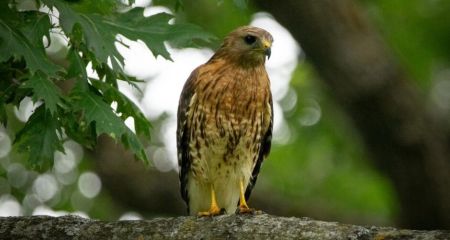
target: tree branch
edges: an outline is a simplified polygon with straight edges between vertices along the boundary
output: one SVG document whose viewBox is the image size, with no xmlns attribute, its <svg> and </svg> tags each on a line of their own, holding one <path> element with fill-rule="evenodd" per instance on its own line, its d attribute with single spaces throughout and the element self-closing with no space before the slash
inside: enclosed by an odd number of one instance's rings
<svg viewBox="0 0 450 240">
<path fill-rule="evenodd" d="M 156 218 L 148 220 L 107 222 L 87 219 L 71 215 L 60 217 L 41 216 L 21 217 L 7 217 L 0 218 L 0 239 L 46 239 L 50 240 L 69 239 L 136 239 L 140 240 L 149 239 L 325 239 L 362 239 L 366 240 L 371 239 L 450 239 L 450 231 L 443 231 L 439 230 L 431 231 L 403 230 L 381 227 L 367 227 L 312 220 L 307 218 L 279 217 L 264 214 L 259 215 L 227 215 L 210 218 L 185 217 L 167 218 Z"/>
</svg>

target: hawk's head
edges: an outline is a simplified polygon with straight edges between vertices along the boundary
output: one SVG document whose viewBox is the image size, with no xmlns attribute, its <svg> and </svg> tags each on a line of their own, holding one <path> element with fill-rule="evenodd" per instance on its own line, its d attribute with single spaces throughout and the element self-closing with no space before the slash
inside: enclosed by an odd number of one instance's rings
<svg viewBox="0 0 450 240">
<path fill-rule="evenodd" d="M 238 28 L 232 32 L 226 37 L 222 46 L 219 51 L 227 57 L 231 57 L 232 59 L 244 62 L 248 64 L 255 63 L 264 63 L 266 56 L 270 58 L 271 51 L 271 47 L 273 40 L 273 38 L 270 33 L 261 28 L 249 26 L 244 26 Z"/>
</svg>

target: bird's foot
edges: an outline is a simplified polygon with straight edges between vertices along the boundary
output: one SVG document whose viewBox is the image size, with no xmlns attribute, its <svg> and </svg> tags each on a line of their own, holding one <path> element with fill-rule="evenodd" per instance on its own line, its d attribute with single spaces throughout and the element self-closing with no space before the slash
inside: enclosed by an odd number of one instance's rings
<svg viewBox="0 0 450 240">
<path fill-rule="evenodd" d="M 198 212 L 197 216 L 200 217 L 209 217 L 221 215 L 225 214 L 225 210 L 224 208 L 220 208 L 216 206 L 212 207 L 207 211 L 203 212 Z"/>
<path fill-rule="evenodd" d="M 236 210 L 236 214 L 245 214 L 254 215 L 258 215 L 264 213 L 260 210 L 257 210 L 253 208 L 251 208 L 244 206 L 239 206 Z"/>
</svg>

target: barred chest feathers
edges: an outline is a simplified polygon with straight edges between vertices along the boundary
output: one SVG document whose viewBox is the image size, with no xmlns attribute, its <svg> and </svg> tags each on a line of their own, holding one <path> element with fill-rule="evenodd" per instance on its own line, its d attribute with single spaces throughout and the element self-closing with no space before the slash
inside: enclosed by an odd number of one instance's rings
<svg viewBox="0 0 450 240">
<path fill-rule="evenodd" d="M 205 82 L 198 82 L 196 89 L 202 91 L 195 91 L 190 103 L 187 120 L 191 127 L 190 137 L 191 141 L 189 145 L 192 162 L 188 185 L 190 212 L 194 213 L 208 208 L 211 201 L 209 183 L 213 186 L 216 191 L 219 206 L 223 207 L 228 213 L 233 213 L 239 198 L 239 181 L 243 180 L 245 187 L 249 182 L 252 171 L 256 163 L 261 145 L 261 139 L 269 127 L 271 117 L 270 94 L 270 83 L 263 66 L 244 71 L 223 71 L 220 78 Z M 209 74 L 208 68 L 198 74 Z M 259 80 L 253 76 L 267 76 Z M 226 75 L 233 72 L 233 76 Z"/>
</svg>

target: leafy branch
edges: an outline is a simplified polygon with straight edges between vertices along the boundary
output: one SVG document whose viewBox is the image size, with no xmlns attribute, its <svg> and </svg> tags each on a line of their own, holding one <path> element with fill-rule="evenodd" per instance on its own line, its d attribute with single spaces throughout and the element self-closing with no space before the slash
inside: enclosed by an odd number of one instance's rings
<svg viewBox="0 0 450 240">
<path fill-rule="evenodd" d="M 106 134 L 121 142 L 134 153 L 137 158 L 147 162 L 147 157 L 139 137 L 149 138 L 151 125 L 135 104 L 118 90 L 118 80 L 124 81 L 132 85 L 139 81 L 123 72 L 124 59 L 117 49 L 115 44 L 123 44 L 118 37 L 120 35 L 131 40 L 142 40 L 155 56 L 171 59 L 165 45 L 166 41 L 178 47 L 192 46 L 195 41 L 209 41 L 213 36 L 194 25 L 183 23 L 168 24 L 173 16 L 166 13 L 160 13 L 144 18 L 144 8 L 133 8 L 125 12 L 119 0 L 99 1 L 98 5 L 108 3 L 103 8 L 99 6 L 92 8 L 59 0 L 40 0 L 32 11 L 19 9 L 15 1 L 1 3 L 0 18 L 0 87 L 0 123 L 6 126 L 8 118 L 7 109 L 8 104 L 18 106 L 24 98 L 30 97 L 37 107 L 22 129 L 16 133 L 14 144 L 17 151 L 27 153 L 29 161 L 34 166 L 52 166 L 54 151 L 64 151 L 62 145 L 62 136 L 66 135 L 88 148 L 95 147 L 97 136 Z M 45 50 L 50 44 L 50 34 L 55 32 L 64 35 L 68 42 L 67 67 L 63 67 L 53 62 L 47 55 Z M 99 79 L 89 78 L 85 68 L 91 64 Z M 74 84 L 71 89 L 63 91 L 57 86 L 71 80 Z M 135 133 L 124 124 L 126 118 L 133 118 L 135 125 Z M 118 104 L 116 108 L 110 107 L 113 102 Z M 52 17 L 56 16 L 57 21 L 52 23 Z"/>
</svg>

